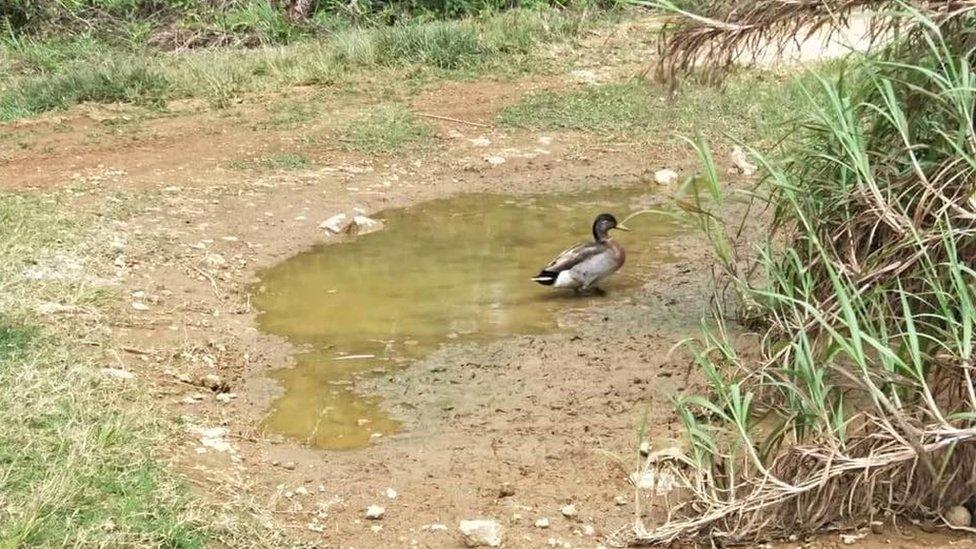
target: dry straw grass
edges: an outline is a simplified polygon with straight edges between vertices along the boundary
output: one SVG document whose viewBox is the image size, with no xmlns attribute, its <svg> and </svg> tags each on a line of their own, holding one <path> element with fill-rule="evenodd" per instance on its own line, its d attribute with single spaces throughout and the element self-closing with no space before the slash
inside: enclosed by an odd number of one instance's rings
<svg viewBox="0 0 976 549">
<path fill-rule="evenodd" d="M 743 543 L 906 518 L 946 523 L 944 512 L 952 506 L 976 504 L 976 391 L 973 384 L 973 333 L 976 323 L 976 163 L 974 45 L 975 3 L 807 2 L 761 2 L 742 5 L 709 4 L 701 17 L 674 24 L 665 44 L 677 56 L 664 61 L 666 71 L 687 70 L 690 60 L 708 53 L 723 67 L 730 59 L 719 55 L 758 35 L 788 41 L 803 24 L 841 25 L 854 9 L 871 9 L 879 28 L 893 30 L 894 42 L 864 59 L 852 60 L 836 79 L 817 78 L 807 92 L 806 110 L 786 152 L 775 160 L 753 152 L 765 175 L 754 195 L 773 214 L 770 236 L 751 259 L 737 256 L 730 230 L 704 205 L 693 206 L 740 298 L 742 317 L 759 342 L 758 349 L 745 349 L 729 336 L 725 316 L 716 311 L 715 324 L 690 346 L 708 382 L 708 394 L 678 398 L 676 406 L 687 433 L 690 451 L 647 463 L 648 468 L 680 477 L 688 497 L 660 523 L 648 526 L 639 519 L 616 538 L 619 543 L 651 544 L 705 536 L 719 544 Z M 711 156 L 703 143 L 695 142 L 716 200 L 723 201 Z"/>
</svg>

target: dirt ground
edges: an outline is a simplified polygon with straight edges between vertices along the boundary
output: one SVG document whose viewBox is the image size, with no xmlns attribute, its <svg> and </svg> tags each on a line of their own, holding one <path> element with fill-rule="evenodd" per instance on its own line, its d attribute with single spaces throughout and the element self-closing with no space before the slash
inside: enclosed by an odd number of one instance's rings
<svg viewBox="0 0 976 549">
<path fill-rule="evenodd" d="M 150 385 L 163 413 L 182 418 L 187 430 L 170 455 L 202 495 L 250 500 L 257 517 L 284 525 L 295 540 L 322 547 L 458 547 L 458 520 L 491 517 L 504 525 L 506 547 L 592 547 L 634 519 L 628 475 L 637 465 L 640 428 L 646 416 L 648 438 L 657 446 L 677 437 L 669 403 L 674 396 L 696 388 L 687 357 L 672 347 L 695 330 L 711 291 L 708 244 L 693 233 L 674 240 L 679 261 L 659 267 L 641 291 L 627 296 L 609 296 L 571 319 L 558 335 L 517 336 L 480 347 L 448 348 L 389 377 L 364 379 L 358 389 L 383 395 L 386 407 L 406 424 L 402 432 L 361 450 L 333 452 L 311 449 L 261 431 L 260 422 L 277 390 L 266 373 L 290 365 L 290 348 L 284 341 L 258 332 L 247 291 L 259 271 L 313 245 L 342 241 L 319 228 L 321 220 L 356 207 L 371 213 L 463 192 L 539 193 L 642 181 L 661 166 L 691 174 L 695 159 L 667 135 L 654 144 L 610 143 L 574 132 L 550 132 L 545 154 L 536 152 L 541 133 L 495 127 L 493 116 L 534 89 L 583 86 L 570 75 L 435 84 L 407 100 L 415 111 L 464 121 L 431 120 L 438 131 L 423 154 L 373 157 L 350 152 L 332 139 L 335 126 L 376 98 L 339 96 L 323 90 L 296 89 L 280 95 L 250 97 L 225 111 L 212 111 L 192 103 L 172 105 L 166 114 L 149 116 L 128 108 L 91 106 L 0 127 L 17 146 L 0 154 L 0 187 L 24 191 L 77 186 L 79 208 L 88 193 L 140 192 L 147 204 L 120 223 L 121 231 L 153 240 L 153 248 L 124 250 L 116 259 L 126 296 L 111 332 L 123 354 L 111 357 Z M 284 152 L 308 154 L 313 165 L 296 171 L 239 168 L 255 159 Z M 291 102 L 312 105 L 320 114 L 308 122 L 281 123 L 277 106 Z M 608 78 L 643 68 L 621 53 L 596 68 Z M 591 69 L 612 42 L 595 36 L 596 56 L 580 58 L 578 69 Z M 365 520 L 364 511 L 371 504 L 386 508 L 382 520 Z M 565 518 L 559 509 L 573 503 L 578 514 Z M 487 155 L 505 156 L 505 164 L 490 165 Z M 550 519 L 547 529 L 534 526 L 543 517 Z M 614 39 L 626 43 L 627 29 Z"/>
</svg>

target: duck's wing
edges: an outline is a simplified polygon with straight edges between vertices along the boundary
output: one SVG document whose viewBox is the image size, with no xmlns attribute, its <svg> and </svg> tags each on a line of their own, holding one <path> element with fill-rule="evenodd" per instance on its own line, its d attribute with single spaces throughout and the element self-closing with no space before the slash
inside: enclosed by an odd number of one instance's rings
<svg viewBox="0 0 976 549">
<path fill-rule="evenodd" d="M 567 249 L 562 252 L 548 264 L 543 268 L 543 272 L 556 273 L 570 269 L 588 259 L 604 251 L 605 247 L 599 243 L 592 242 L 577 244 Z"/>
</svg>

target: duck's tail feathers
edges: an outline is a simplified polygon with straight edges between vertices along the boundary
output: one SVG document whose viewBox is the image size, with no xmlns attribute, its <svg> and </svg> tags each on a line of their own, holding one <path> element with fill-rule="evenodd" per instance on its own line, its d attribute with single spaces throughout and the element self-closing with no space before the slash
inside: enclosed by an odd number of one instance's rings
<svg viewBox="0 0 976 549">
<path fill-rule="evenodd" d="M 542 270 L 537 276 L 532 278 L 531 280 L 543 285 L 548 285 L 550 286 L 554 284 L 558 276 L 558 273 L 546 270 Z"/>
</svg>

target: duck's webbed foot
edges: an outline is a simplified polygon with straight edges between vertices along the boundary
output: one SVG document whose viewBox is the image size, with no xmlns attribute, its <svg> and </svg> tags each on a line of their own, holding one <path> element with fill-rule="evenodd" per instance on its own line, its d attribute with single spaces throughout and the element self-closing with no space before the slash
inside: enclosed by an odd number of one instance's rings
<svg viewBox="0 0 976 549">
<path fill-rule="evenodd" d="M 588 295 L 605 296 L 606 292 L 600 288 L 595 286 L 590 287 L 586 287 L 577 289 L 575 291 L 577 295 Z"/>
</svg>

